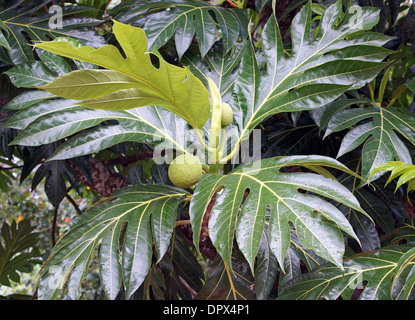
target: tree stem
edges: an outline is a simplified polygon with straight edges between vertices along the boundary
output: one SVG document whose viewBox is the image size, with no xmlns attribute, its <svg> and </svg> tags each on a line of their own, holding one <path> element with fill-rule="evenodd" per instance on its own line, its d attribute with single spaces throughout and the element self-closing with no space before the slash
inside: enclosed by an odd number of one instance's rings
<svg viewBox="0 0 415 320">
<path fill-rule="evenodd" d="M 177 227 L 183 225 L 189 225 L 191 223 L 190 220 L 178 220 L 180 221 L 176 221 L 174 227 Z"/>
<path fill-rule="evenodd" d="M 82 212 L 79 207 L 71 196 L 67 193 L 65 196 L 66 198 L 72 205 L 75 209 L 78 215 L 82 215 Z"/>
<path fill-rule="evenodd" d="M 52 247 L 54 247 L 56 243 L 56 234 L 57 218 L 58 208 L 60 207 L 56 207 L 54 211 L 52 223 L 51 235 Z"/>
</svg>

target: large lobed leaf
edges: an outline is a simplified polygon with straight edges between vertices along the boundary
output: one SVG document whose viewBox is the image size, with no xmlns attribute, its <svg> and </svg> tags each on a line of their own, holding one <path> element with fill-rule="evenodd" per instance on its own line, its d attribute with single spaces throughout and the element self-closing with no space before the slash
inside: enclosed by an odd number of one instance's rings
<svg viewBox="0 0 415 320">
<path fill-rule="evenodd" d="M 252 271 L 254 271 L 254 262 L 258 252 L 263 234 L 267 215 L 269 215 L 268 227 L 269 233 L 269 245 L 280 265 L 284 267 L 284 259 L 289 249 L 291 222 L 301 243 L 307 248 L 313 249 L 317 254 L 341 268 L 344 250 L 343 231 L 358 240 L 351 226 L 341 211 L 321 197 L 336 201 L 365 214 L 355 197 L 343 186 L 335 180 L 318 174 L 305 172 L 289 173 L 280 172 L 283 167 L 296 165 L 304 166 L 316 172 L 322 165 L 351 173 L 345 166 L 333 159 L 321 156 L 293 156 L 276 159 L 272 158 L 258 161 L 252 164 L 240 166 L 227 175 L 204 174 L 196 188 L 190 206 L 190 214 L 193 230 L 193 242 L 198 247 L 202 222 L 208 205 L 215 196 L 215 203 L 210 214 L 208 226 L 210 239 L 227 265 L 230 266 L 234 235 L 240 249 L 249 263 Z M 300 188 L 308 193 L 299 192 Z M 267 207 L 271 213 L 267 214 Z"/>
<path fill-rule="evenodd" d="M 62 99 L 44 90 L 30 90 L 20 94 L 7 103 L 3 108 L 14 112 L 2 127 L 20 130 L 19 136 L 11 143 L 28 146 L 40 146 L 59 141 L 60 146 L 49 159 L 61 160 L 94 153 L 123 142 L 132 141 L 139 141 L 145 143 L 158 150 L 165 149 L 171 150 L 175 149 L 185 153 L 187 147 L 197 139 L 186 121 L 178 116 L 158 106 L 148 106 L 127 110 L 93 110 L 77 105 L 78 100 Z M 52 80 L 61 75 L 71 71 L 65 60 L 61 57 L 43 51 L 39 54 L 43 60 L 38 62 L 49 72 Z M 34 83 L 40 85 L 47 83 L 44 77 L 37 77 L 37 68 L 28 68 L 28 65 L 24 65 L 25 74 L 17 74 L 16 66 L 7 72 L 15 85 L 29 86 Z M 85 65 L 78 62 L 78 68 L 82 70 L 86 68 L 95 68 L 95 65 Z M 53 66 L 57 71 L 56 73 L 52 71 Z"/>
<path fill-rule="evenodd" d="M 91 63 L 109 70 L 77 70 L 61 76 L 40 88 L 62 97 L 77 100 L 83 100 L 78 104 L 91 108 L 115 110 L 122 110 L 151 105 L 159 105 L 178 115 L 188 122 L 194 129 L 201 129 L 210 116 L 209 98 L 207 90 L 200 81 L 189 70 L 169 64 L 160 57 L 158 59 L 159 66 L 155 67 L 152 63 L 150 54 L 147 50 L 147 39 L 144 30 L 114 21 L 113 31 L 126 57 L 126 59 L 114 45 L 105 45 L 97 49 L 88 46 L 76 48 L 69 42 L 44 42 L 36 45 L 37 47 L 62 56 Z"/>
<path fill-rule="evenodd" d="M 58 141 L 64 141 L 48 160 L 60 160 L 95 153 L 123 142 L 132 141 L 139 141 L 153 147 L 157 150 L 179 150 L 187 153 L 187 144 L 191 143 L 186 136 L 190 134 L 194 138 L 187 123 L 179 117 L 160 107 L 145 107 L 122 111 L 110 110 L 93 110 L 74 105 L 73 100 L 57 99 L 37 102 L 17 112 L 5 123 L 5 127 L 15 128 L 23 131 L 13 140 L 12 145 L 38 146 Z M 116 121 L 116 124 L 102 124 L 109 121 Z"/>
<path fill-rule="evenodd" d="M 197 246 L 203 218 L 211 198 L 219 191 L 209 221 L 209 235 L 224 260 L 222 274 L 232 277 L 231 255 L 234 236 L 253 271 L 255 257 L 274 254 L 281 267 L 285 265 L 291 239 L 291 224 L 303 245 L 341 268 L 344 248 L 342 231 L 357 239 L 350 225 L 341 212 L 321 197 L 330 199 L 362 212 L 357 200 L 335 180 L 312 173 L 284 173 L 279 170 L 286 165 L 302 165 L 320 172 L 321 165 L 347 171 L 338 161 L 323 157 L 311 156 L 267 159 L 249 166 L 242 166 L 227 175 L 203 175 L 191 203 L 191 217 L 194 230 L 194 241 Z M 233 88 L 233 107 L 241 141 L 261 121 L 274 113 L 312 109 L 325 105 L 350 88 L 356 88 L 370 80 L 385 66 L 380 62 L 390 51 L 380 48 L 389 38 L 373 33 L 358 33 L 371 28 L 377 21 L 377 10 L 364 9 L 361 20 L 353 20 L 348 12 L 339 25 L 334 24 L 342 15 L 340 1 L 326 10 L 316 37 L 310 40 L 311 12 L 311 0 L 297 16 L 293 24 L 293 49 L 290 57 L 285 54 L 275 17 L 271 16 L 264 30 L 263 36 L 266 70 L 263 76 L 251 45 L 248 41 L 236 50 L 235 59 L 229 64 L 224 63 L 226 54 L 219 65 L 217 80 L 221 93 L 228 95 Z M 73 99 L 89 99 L 79 104 L 88 106 L 123 109 L 137 107 L 140 102 L 159 104 L 186 120 L 195 128 L 201 128 L 209 116 L 207 99 L 191 108 L 184 108 L 167 100 L 160 102 L 160 88 L 168 81 L 187 84 L 192 75 L 183 71 L 181 80 L 166 80 L 161 70 L 170 70 L 166 63 L 160 59 L 160 69 L 154 68 L 144 48 L 139 58 L 135 56 L 136 45 L 144 43 L 143 31 L 115 22 L 114 31 L 127 57 L 125 60 L 114 46 L 105 46 L 98 49 L 87 47 L 75 49 L 71 44 L 43 43 L 39 47 L 70 58 L 83 60 L 111 70 L 93 70 L 70 72 L 45 86 L 52 92 Z M 31 123 L 15 143 L 46 143 L 68 137 L 84 129 L 92 128 L 69 139 L 56 156 L 65 158 L 97 151 L 121 141 L 132 140 L 146 142 L 158 133 L 166 129 L 166 122 L 159 106 L 125 111 L 90 110 L 71 106 L 70 101 L 64 119 L 61 113 L 48 113 Z M 70 282 L 71 295 L 76 298 L 79 282 L 86 269 L 94 247 L 103 238 L 103 247 L 116 238 L 122 221 L 133 223 L 126 212 L 112 211 L 113 216 L 102 225 L 100 210 L 104 211 L 113 204 L 94 208 L 82 218 L 78 226 L 61 240 L 48 265 L 61 268 L 64 282 L 73 270 Z M 110 298 L 116 296 L 122 273 L 127 277 L 126 290 L 130 295 L 148 271 L 147 253 L 135 278 L 129 281 L 133 266 L 124 259 L 121 272 L 116 271 L 114 277 L 104 278 Z M 141 57 L 145 60 L 144 75 L 158 74 L 159 78 L 148 86 L 141 72 L 139 77 L 134 73 L 137 69 L 131 62 L 142 62 Z M 44 274 L 40 291 L 44 297 L 55 297 L 58 291 L 47 287 L 54 275 L 50 272 Z M 269 222 L 269 250 L 265 253 L 260 243 Z M 94 127 L 102 121 L 116 119 L 120 125 Z M 140 231 L 146 240 L 151 239 L 147 224 Z M 198 90 L 207 98 L 206 89 L 192 78 Z M 122 195 L 114 204 L 135 207 L 130 201 L 122 202 Z M 242 56 L 242 64 L 236 77 L 230 70 L 237 66 Z M 104 274 L 108 275 L 105 269 L 120 270 L 120 265 L 104 266 Z M 148 212 L 140 211 L 143 207 L 135 202 L 142 217 L 148 218 Z M 27 124 L 15 118 L 13 124 L 26 128 Z M 139 244 L 148 254 L 148 245 L 145 240 Z M 71 259 L 62 261 L 67 252 L 71 253 Z M 176 89 L 180 97 L 184 99 L 182 89 Z M 132 249 L 126 241 L 124 252 Z M 171 66 L 171 72 L 182 70 Z M 110 232 L 106 225 L 115 226 Z M 207 65 L 216 66 L 210 59 Z M 141 112 L 148 114 L 148 118 L 141 116 Z M 77 80 L 74 87 L 72 80 Z"/>
<path fill-rule="evenodd" d="M 337 157 L 349 152 L 362 145 L 362 176 L 367 180 L 371 174 L 370 180 L 374 180 L 380 177 L 383 173 L 378 172 L 372 176 L 371 173 L 376 166 L 382 163 L 395 160 L 411 164 L 412 162 L 411 156 L 401 137 L 403 137 L 415 146 L 415 117 L 409 111 L 392 107 L 385 108 L 374 105 L 369 108 L 353 108 L 339 111 L 332 116 L 328 123 L 325 136 L 352 127 L 343 138 Z"/>
<path fill-rule="evenodd" d="M 36 245 L 39 240 L 39 233 L 34 232 L 35 227 L 32 227 L 29 220 L 24 220 L 18 223 L 14 220 L 10 225 L 4 220 L 0 232 L 0 258 L 0 285 L 10 286 L 10 279 L 17 283 L 20 283 L 20 273 L 25 272 L 29 272 L 28 266 L 31 264 L 37 264 L 42 262 L 37 258 L 41 256 L 36 246 Z"/>
<path fill-rule="evenodd" d="M 0 28 L 5 31 L 6 37 L 0 31 L 0 42 L 2 42 L 4 48 L 0 48 L 0 60 L 10 64 L 20 64 L 28 61 L 36 64 L 34 54 L 28 40 L 33 41 L 47 41 L 53 38 L 65 36 L 71 37 L 83 44 L 98 47 L 105 43 L 104 38 L 92 27 L 101 21 L 88 17 L 81 17 L 81 15 L 96 9 L 79 6 L 68 6 L 60 7 L 62 10 L 62 26 L 55 26 L 54 22 L 58 22 L 54 17 L 54 11 L 44 13 L 45 9 L 49 9 L 53 1 L 49 0 L 41 0 L 29 1 L 19 0 L 10 5 L 10 1 L 4 1 L 0 6 Z"/>
<path fill-rule="evenodd" d="M 291 28 L 292 47 L 289 56 L 286 54 L 276 17 L 272 14 L 264 27 L 261 40 L 264 55 L 258 58 L 250 40 L 244 44 L 242 61 L 234 85 L 232 105 L 240 134 L 239 141 L 246 139 L 253 128 L 270 115 L 278 113 L 317 109 L 336 99 L 347 90 L 361 87 L 376 76 L 387 64 L 381 61 L 392 52 L 381 47 L 391 38 L 384 35 L 368 32 L 377 22 L 379 10 L 375 8 L 363 8 L 352 6 L 344 14 L 342 10 L 342 1 L 338 1 L 326 9 L 319 23 L 318 32 L 314 37 L 311 33 L 312 15 L 312 1 L 308 2 L 294 18 Z M 261 64 L 265 64 L 265 71 L 261 70 Z M 353 15 L 359 11 L 362 15 Z"/>
<path fill-rule="evenodd" d="M 403 299 L 410 299 L 414 288 L 415 280 L 414 274 L 415 270 L 414 262 L 415 256 L 415 251 L 412 245 L 400 245 L 388 247 L 374 252 L 369 252 L 355 257 L 345 262 L 345 270 L 343 272 L 327 264 L 315 269 L 308 273 L 299 276 L 288 282 L 281 291 L 278 299 L 285 300 L 289 299 L 308 300 L 322 299 L 331 300 L 340 299 L 349 300 L 356 291 L 360 291 L 359 300 L 380 300 Z"/>
<path fill-rule="evenodd" d="M 201 56 L 204 57 L 208 51 L 218 39 L 222 39 L 227 52 L 231 49 L 240 38 L 245 39 L 247 35 L 248 18 L 242 9 L 227 9 L 210 4 L 209 2 L 197 0 L 170 0 L 168 1 L 131 1 L 127 3 L 123 3 L 113 9 L 110 13 L 117 19 L 124 21 L 132 22 L 137 20 L 143 16 L 147 17 L 144 28 L 149 39 L 149 45 L 150 49 L 159 48 L 166 44 L 171 38 L 174 38 L 176 50 L 180 59 L 186 51 L 187 51 L 196 37 Z"/>
<path fill-rule="evenodd" d="M 43 267 L 39 284 L 39 299 L 55 299 L 69 277 L 69 296 L 73 299 L 78 299 L 80 283 L 87 270 L 95 247 L 101 242 L 100 255 L 100 273 L 104 290 L 110 299 L 115 299 L 122 285 L 125 287 L 125 294 L 127 299 L 134 293 L 144 280 L 152 263 L 153 252 L 152 247 L 153 240 L 157 251 L 158 261 L 163 257 L 169 245 L 172 232 L 177 216 L 177 207 L 186 194 L 184 190 L 175 187 L 158 185 L 136 185 L 123 188 L 112 196 L 118 199 L 100 205 L 96 205 L 82 215 L 74 227 L 69 230 L 57 243 L 52 253 Z"/>
</svg>

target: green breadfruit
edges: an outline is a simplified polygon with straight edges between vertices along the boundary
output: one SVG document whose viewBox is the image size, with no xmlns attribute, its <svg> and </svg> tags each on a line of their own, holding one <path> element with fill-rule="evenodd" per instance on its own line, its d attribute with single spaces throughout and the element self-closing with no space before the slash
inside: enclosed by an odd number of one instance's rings
<svg viewBox="0 0 415 320">
<path fill-rule="evenodd" d="M 168 171 L 168 175 L 172 183 L 178 187 L 183 188 L 188 188 L 194 185 L 199 181 L 202 174 L 202 165 L 198 158 L 190 154 L 182 154 L 174 159 L 170 165 Z"/>
<path fill-rule="evenodd" d="M 222 103 L 222 112 L 221 123 L 222 127 L 225 127 L 231 124 L 233 120 L 233 111 L 231 107 L 228 103 Z"/>
</svg>

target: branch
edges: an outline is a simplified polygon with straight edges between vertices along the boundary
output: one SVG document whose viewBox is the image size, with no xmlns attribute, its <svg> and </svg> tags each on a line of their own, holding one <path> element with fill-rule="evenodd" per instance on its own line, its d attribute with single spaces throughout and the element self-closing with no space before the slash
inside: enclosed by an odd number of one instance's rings
<svg viewBox="0 0 415 320">
<path fill-rule="evenodd" d="M 187 220 L 180 220 L 176 221 L 174 227 L 176 227 L 184 225 L 190 225 L 191 223 L 189 219 Z"/>
<path fill-rule="evenodd" d="M 152 151 L 147 151 L 129 156 L 126 157 L 122 156 L 116 157 L 118 158 L 102 161 L 107 165 L 114 165 L 119 164 L 123 166 L 128 166 L 128 165 L 138 161 L 150 159 L 153 157 L 153 151 L 151 150 Z"/>
<path fill-rule="evenodd" d="M 101 26 L 111 21 L 112 19 L 112 17 L 110 16 L 104 20 L 103 21 L 98 23 L 99 24 L 94 25 L 93 28 L 96 28 Z"/>
<path fill-rule="evenodd" d="M 226 0 L 232 7 L 237 8 L 238 8 L 238 5 L 234 3 L 232 3 L 234 2 L 230 0 Z"/>
<path fill-rule="evenodd" d="M 11 170 L 16 169 L 23 168 L 23 165 L 18 165 L 20 166 L 5 167 L 0 166 L 0 170 Z"/>
<path fill-rule="evenodd" d="M 76 211 L 78 215 L 82 215 L 82 212 L 79 207 L 71 196 L 67 193 L 65 196 L 68 201 L 72 204 Z"/>
<path fill-rule="evenodd" d="M 60 207 L 56 207 L 54 211 L 53 219 L 52 224 L 51 236 L 52 242 L 52 247 L 54 247 L 56 243 L 56 237 L 55 232 L 56 234 L 57 217 L 58 209 Z"/>
</svg>

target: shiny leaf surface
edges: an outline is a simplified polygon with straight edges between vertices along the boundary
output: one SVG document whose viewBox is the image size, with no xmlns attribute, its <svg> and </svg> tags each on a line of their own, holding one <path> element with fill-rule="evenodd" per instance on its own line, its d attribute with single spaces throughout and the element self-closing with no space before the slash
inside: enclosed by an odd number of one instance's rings
<svg viewBox="0 0 415 320">
<path fill-rule="evenodd" d="M 139 141 L 155 148 L 155 155 L 160 160 L 172 158 L 172 154 L 168 154 L 162 157 L 161 151 L 174 149 L 186 152 L 189 143 L 196 139 L 186 122 L 177 116 L 160 107 L 145 107 L 123 111 L 101 110 L 93 110 L 74 105 L 70 100 L 59 99 L 51 101 L 38 103 L 20 111 L 8 120 L 9 127 L 24 129 L 13 142 L 13 144 L 35 146 L 49 143 L 68 138 L 56 151 L 50 160 L 66 159 L 97 152 L 122 142 L 131 141 Z M 104 121 L 117 121 L 117 124 L 101 125 Z M 53 112 L 55 107 L 60 109 Z"/>
<path fill-rule="evenodd" d="M 238 252 L 232 256 L 232 269 L 218 256 L 208 267 L 206 279 L 204 285 L 198 293 L 195 299 L 202 300 L 251 300 L 255 299 L 255 294 L 253 289 L 254 281 L 250 273 L 249 266 L 245 259 Z"/>
<path fill-rule="evenodd" d="M 195 246 L 198 247 L 201 223 L 211 198 L 217 193 L 215 203 L 211 212 L 208 225 L 210 238 L 227 265 L 231 266 L 231 254 L 235 235 L 240 249 L 254 272 L 254 261 L 259 249 L 263 233 L 267 208 L 270 209 L 269 227 L 270 248 L 282 267 L 290 244 L 290 223 L 292 223 L 301 243 L 306 247 L 311 248 L 320 256 L 342 268 L 344 246 L 342 230 L 357 240 L 356 235 L 344 215 L 332 205 L 318 196 L 334 200 L 365 214 L 358 202 L 348 190 L 336 181 L 318 174 L 301 172 L 291 173 L 284 173 L 279 170 L 286 166 L 298 165 L 310 168 L 314 166 L 326 166 L 351 173 L 344 165 L 330 158 L 318 156 L 293 156 L 276 159 L 264 159 L 247 166 L 240 166 L 227 175 L 204 175 L 197 186 L 190 205 L 190 216 L 194 232 L 193 239 Z M 302 189 L 310 193 L 298 192 Z"/>
<path fill-rule="evenodd" d="M 147 39 L 143 30 L 115 21 L 113 28 L 114 34 L 124 51 L 126 58 L 122 56 L 119 50 L 113 45 L 105 45 L 97 49 L 88 46 L 76 48 L 69 42 L 44 42 L 36 45 L 37 47 L 62 56 L 95 64 L 110 70 L 78 70 L 62 75 L 41 88 L 61 97 L 77 100 L 83 100 L 78 104 L 92 108 L 115 110 L 122 110 L 151 105 L 159 105 L 180 116 L 196 129 L 201 129 L 210 116 L 210 110 L 208 92 L 201 82 L 186 69 L 171 65 L 159 57 L 159 68 L 153 67 L 147 48 Z"/>
<path fill-rule="evenodd" d="M 83 269 L 87 267 L 96 246 L 101 242 L 100 259 L 100 271 L 103 287 L 109 298 L 115 299 L 123 283 L 127 299 L 134 293 L 143 281 L 149 270 L 153 254 L 152 249 L 152 241 L 155 242 L 159 260 L 163 256 L 169 245 L 174 224 L 176 220 L 178 205 L 185 195 L 185 191 L 174 187 L 154 185 L 137 185 L 124 188 L 114 194 L 115 200 L 93 207 L 83 214 L 76 223 L 57 243 L 42 270 L 39 286 L 39 298 L 45 300 L 54 299 L 70 276 L 69 285 L 78 288 L 83 273 Z M 77 299 L 78 290 L 74 290 L 71 299 Z M 121 239 L 121 230 L 125 227 L 125 233 Z"/>
<path fill-rule="evenodd" d="M 205 56 L 208 51 L 218 39 L 222 39 L 227 52 L 229 51 L 239 38 L 245 38 L 248 24 L 248 18 L 242 9 L 227 9 L 213 5 L 205 1 L 193 0 L 171 0 L 169 1 L 131 1 L 120 5 L 112 10 L 112 14 L 115 14 L 115 19 L 122 19 L 131 22 L 143 16 L 147 17 L 144 28 L 149 39 L 149 46 L 151 51 L 154 48 L 159 48 L 166 44 L 173 37 L 175 41 L 175 46 L 180 59 L 191 44 L 194 38 L 196 38 L 201 56 Z M 119 16 L 116 12 L 120 12 Z"/>
<path fill-rule="evenodd" d="M 362 176 L 366 179 L 368 179 L 372 171 L 378 164 L 394 160 L 400 161 L 411 164 L 412 160 L 408 149 L 400 137 L 403 137 L 415 146 L 415 116 L 406 110 L 390 107 L 386 108 L 375 106 L 368 108 L 353 108 L 340 111 L 333 116 L 328 123 L 325 136 L 345 129 L 349 127 L 353 127 L 343 138 L 337 157 L 338 157 L 351 151 L 363 144 L 362 153 Z M 377 173 L 371 176 L 370 180 L 374 180 L 381 176 L 381 173 Z"/>
<path fill-rule="evenodd" d="M 318 33 L 313 37 L 311 33 L 311 25 L 312 9 L 310 0 L 294 18 L 291 27 L 292 48 L 289 57 L 285 51 L 277 22 L 273 14 L 268 20 L 264 28 L 261 41 L 263 49 L 266 68 L 265 72 L 261 72 L 260 63 L 250 42 L 246 42 L 243 51 L 243 57 L 234 86 L 233 100 L 232 104 L 236 118 L 240 119 L 238 125 L 240 133 L 240 140 L 246 139 L 249 132 L 264 119 L 276 113 L 316 109 L 325 105 L 334 100 L 347 90 L 360 87 L 372 79 L 385 67 L 386 63 L 380 62 L 391 52 L 380 47 L 390 38 L 382 35 L 369 32 L 357 32 L 371 29 L 378 21 L 378 10 L 374 8 L 358 8 L 351 6 L 347 12 L 342 13 L 342 1 L 338 1 L 334 4 L 328 7 L 320 21 Z M 362 13 L 357 19 L 352 13 L 357 9 Z M 340 21 L 336 26 L 334 21 Z"/>
<path fill-rule="evenodd" d="M 94 9 L 80 6 L 70 6 L 58 7 L 62 11 L 58 12 L 52 8 L 49 12 L 45 13 L 45 8 L 50 8 L 52 4 L 52 0 L 38 0 L 26 2 L 22 0 L 17 0 L 11 5 L 9 1 L 0 3 L 0 21 L 7 32 L 7 39 L 10 49 L 8 53 L 9 58 L 13 64 L 20 64 L 26 62 L 35 63 L 35 58 L 30 44 L 36 41 L 47 41 L 51 38 L 62 37 L 71 37 L 83 44 L 97 47 L 105 43 L 104 38 L 92 27 L 101 21 L 99 20 L 87 17 L 78 17 L 76 16 L 88 12 L 94 11 Z M 61 20 L 59 20 L 58 14 L 61 14 Z"/>
<path fill-rule="evenodd" d="M 414 251 L 412 245 L 402 245 L 385 248 L 372 253 L 368 253 L 357 256 L 344 262 L 345 268 L 344 272 L 329 265 L 324 265 L 306 274 L 299 276 L 288 282 L 281 292 L 278 299 L 285 300 L 291 299 L 308 300 L 326 299 L 331 300 L 341 298 L 346 300 L 350 299 L 355 290 L 361 290 L 359 297 L 360 300 L 391 300 L 393 291 L 398 290 L 403 290 L 404 294 L 403 298 L 407 298 L 407 293 L 411 291 L 413 287 L 413 279 L 405 283 L 398 289 L 396 281 L 396 273 L 400 272 L 399 276 L 411 277 L 410 273 L 414 265 Z M 395 284 L 391 288 L 391 282 Z"/>
</svg>

